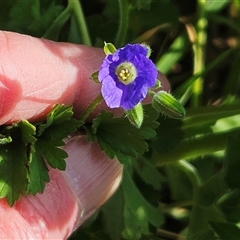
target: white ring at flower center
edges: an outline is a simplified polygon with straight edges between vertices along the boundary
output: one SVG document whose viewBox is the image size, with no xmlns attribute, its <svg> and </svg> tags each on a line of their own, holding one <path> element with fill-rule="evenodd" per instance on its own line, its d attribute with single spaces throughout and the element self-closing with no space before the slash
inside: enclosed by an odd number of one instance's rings
<svg viewBox="0 0 240 240">
<path fill-rule="evenodd" d="M 137 75 L 136 69 L 134 65 L 132 63 L 128 62 L 123 62 L 117 67 L 116 72 L 115 72 L 118 78 L 118 80 L 126 85 L 127 85 L 134 81 Z"/>
</svg>

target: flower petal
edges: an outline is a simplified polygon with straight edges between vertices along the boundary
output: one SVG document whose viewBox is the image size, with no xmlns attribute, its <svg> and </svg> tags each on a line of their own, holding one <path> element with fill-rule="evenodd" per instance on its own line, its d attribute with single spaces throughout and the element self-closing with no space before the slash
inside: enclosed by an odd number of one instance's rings
<svg viewBox="0 0 240 240">
<path fill-rule="evenodd" d="M 116 86 L 116 82 L 109 76 L 107 77 L 106 77 L 102 83 L 102 85 L 101 92 L 103 97 L 104 95 L 104 99 L 108 107 L 112 108 L 116 108 L 120 107 L 121 100 L 123 92 L 122 89 L 121 89 Z"/>
<path fill-rule="evenodd" d="M 147 57 L 149 50 L 147 47 L 140 44 L 128 44 L 124 47 L 119 49 L 113 54 L 107 55 L 102 64 L 99 73 L 99 81 L 102 82 L 102 95 L 107 105 L 111 108 L 123 107 L 126 110 L 130 110 L 145 98 L 147 94 L 148 88 L 154 87 L 156 85 L 157 77 L 158 72 L 153 62 Z M 123 75 L 119 76 L 117 71 L 121 65 L 121 74 Z M 133 77 L 130 79 L 128 78 Z"/>
</svg>

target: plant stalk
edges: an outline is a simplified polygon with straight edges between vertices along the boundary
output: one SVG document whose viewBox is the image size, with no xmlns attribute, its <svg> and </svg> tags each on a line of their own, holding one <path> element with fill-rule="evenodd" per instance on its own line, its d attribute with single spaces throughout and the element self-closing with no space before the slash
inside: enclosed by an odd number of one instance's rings
<svg viewBox="0 0 240 240">
<path fill-rule="evenodd" d="M 69 5 L 74 14 L 75 15 L 77 24 L 78 24 L 79 30 L 81 34 L 83 40 L 83 44 L 89 46 L 91 46 L 91 42 L 89 34 L 87 27 L 87 25 L 84 16 L 81 4 L 79 0 L 68 0 Z"/>
<path fill-rule="evenodd" d="M 196 26 L 196 41 L 193 45 L 194 59 L 194 70 L 193 75 L 195 75 L 199 73 L 200 72 L 204 71 L 205 65 L 205 47 L 207 40 L 206 27 L 207 29 L 208 22 L 205 16 L 205 10 L 204 8 L 205 0 L 198 0 L 198 20 Z M 197 107 L 201 105 L 203 88 L 203 79 L 201 75 L 193 84 L 192 89 L 192 99 L 191 103 L 193 107 Z"/>
<path fill-rule="evenodd" d="M 124 45 L 128 28 L 129 14 L 129 5 L 127 0 L 118 0 L 119 6 L 119 26 L 118 31 L 116 36 L 115 45 L 118 48 Z"/>
<path fill-rule="evenodd" d="M 83 122 L 85 122 L 85 121 L 87 118 L 93 111 L 101 102 L 103 98 L 102 95 L 100 95 L 96 97 L 93 101 L 85 110 L 82 114 L 79 120 Z"/>
<path fill-rule="evenodd" d="M 205 154 L 211 154 L 214 152 L 224 150 L 226 147 L 227 141 L 227 137 L 230 135 L 235 135 L 240 133 L 240 129 L 239 128 L 229 131 L 218 133 L 210 134 L 203 137 L 195 138 L 197 139 L 184 140 L 168 153 L 159 153 L 155 151 L 153 151 L 151 158 L 153 162 L 155 162 L 156 166 L 161 166 L 181 160 L 185 160 L 195 158 Z"/>
</svg>

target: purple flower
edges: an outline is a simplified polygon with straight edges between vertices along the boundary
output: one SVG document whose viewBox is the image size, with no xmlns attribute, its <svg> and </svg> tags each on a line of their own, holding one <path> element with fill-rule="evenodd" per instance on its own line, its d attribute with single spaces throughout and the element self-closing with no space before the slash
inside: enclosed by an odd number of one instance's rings
<svg viewBox="0 0 240 240">
<path fill-rule="evenodd" d="M 147 57 L 148 53 L 148 47 L 138 44 L 129 44 L 124 47 L 119 49 L 114 53 L 106 56 L 101 66 L 98 77 L 100 82 L 102 83 L 101 93 L 108 107 L 112 108 L 116 108 L 121 107 L 126 110 L 129 110 L 133 108 L 146 97 L 148 89 L 153 87 L 156 85 L 157 77 L 157 70 L 155 66 L 151 60 Z"/>
</svg>

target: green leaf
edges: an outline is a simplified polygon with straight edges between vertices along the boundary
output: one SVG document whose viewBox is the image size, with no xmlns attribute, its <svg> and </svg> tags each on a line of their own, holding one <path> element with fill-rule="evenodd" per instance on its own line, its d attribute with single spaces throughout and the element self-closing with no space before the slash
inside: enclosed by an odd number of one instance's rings
<svg viewBox="0 0 240 240">
<path fill-rule="evenodd" d="M 147 202 L 143 197 L 136 187 L 129 174 L 125 168 L 122 185 L 121 185 L 125 201 L 124 211 L 125 227 L 123 234 L 127 239 L 137 239 L 141 237 L 141 235 L 146 235 L 150 234 L 149 227 L 149 223 L 158 228 L 163 222 L 163 216 L 162 212 Z"/>
<path fill-rule="evenodd" d="M 158 70 L 164 74 L 165 74 L 169 73 L 172 68 L 184 55 L 186 51 L 189 46 L 189 42 L 187 37 L 186 34 L 181 34 L 176 38 L 172 44 L 168 49 L 161 57 L 156 63 L 156 66 Z"/>
<path fill-rule="evenodd" d="M 61 170 L 65 170 L 66 166 L 65 160 L 67 157 L 67 153 L 63 149 L 59 148 L 64 145 L 63 139 L 67 137 L 70 134 L 76 131 L 80 123 L 81 122 L 71 117 L 73 114 L 72 107 L 67 107 L 63 105 L 56 105 L 52 111 L 48 114 L 46 122 L 38 125 L 37 140 L 32 147 L 30 152 L 31 160 L 29 167 L 31 181 L 29 187 L 29 193 L 35 194 L 38 192 L 43 192 L 45 186 L 45 182 L 49 182 L 48 170 L 45 161 L 53 168 L 56 168 Z"/>
<path fill-rule="evenodd" d="M 62 126 L 67 125 L 62 129 L 61 130 L 63 131 L 59 131 L 59 134 L 62 134 L 63 138 L 65 136 L 66 138 L 67 134 L 66 132 L 69 131 L 69 127 L 73 129 L 73 131 L 76 127 L 77 121 L 73 119 L 71 119 L 72 115 L 73 115 L 72 106 L 69 106 L 67 107 L 63 105 L 56 105 L 53 109 L 48 115 L 47 118 L 46 123 L 42 123 L 39 127 L 38 134 L 38 136 L 42 135 L 43 133 L 46 129 L 49 131 L 50 127 L 52 128 L 56 126 L 58 127 L 62 125 Z M 69 125 L 64 123 L 67 121 L 71 121 L 74 123 Z M 57 132 L 55 128 L 54 131 L 56 131 Z M 67 127 L 67 131 L 66 129 Z"/>
<path fill-rule="evenodd" d="M 0 145 L 0 198 L 6 197 L 9 205 L 12 206 L 15 202 L 15 201 L 19 199 L 22 193 L 26 191 L 28 186 L 28 172 L 27 167 L 28 161 L 25 150 L 23 142 L 18 143 L 12 142 L 6 145 Z"/>
<path fill-rule="evenodd" d="M 103 219 L 105 223 L 105 227 L 112 239 L 117 240 L 124 238 L 125 239 L 140 239 L 143 235 L 147 235 L 151 234 L 149 224 L 158 227 L 163 223 L 163 215 L 161 211 L 152 205 L 147 201 L 144 198 L 135 185 L 126 169 L 125 170 L 123 176 L 123 181 L 121 186 L 111 199 L 103 206 L 102 211 L 103 215 Z"/>
<path fill-rule="evenodd" d="M 109 157 L 112 158 L 118 155 L 129 157 L 135 157 L 139 154 L 145 153 L 148 149 L 148 145 L 145 140 L 153 137 L 155 134 L 154 128 L 156 128 L 158 124 L 155 121 L 158 115 L 155 110 L 148 106 L 149 107 L 145 107 L 145 119 L 140 130 L 131 125 L 128 120 L 123 116 L 120 118 L 113 118 L 113 115 L 114 114 L 102 111 L 97 118 L 93 120 L 92 131 L 93 134 L 96 135 L 96 138 L 102 150 L 104 150 Z"/>
<path fill-rule="evenodd" d="M 0 134 L 0 144 L 2 145 L 12 142 L 12 138 L 10 136 L 6 136 L 2 134 Z"/>
<path fill-rule="evenodd" d="M 165 179 L 163 176 L 153 163 L 148 159 L 141 157 L 142 158 L 138 158 L 137 161 L 132 161 L 132 162 L 134 169 L 144 182 L 151 185 L 155 190 L 159 190 L 161 186 L 161 184 Z"/>
<path fill-rule="evenodd" d="M 219 1 L 213 0 L 206 0 L 205 4 L 203 4 L 203 6 L 205 10 L 205 11 L 210 12 L 217 12 L 224 8 L 226 6 L 232 1 L 228 0 L 217 0 Z"/>
<path fill-rule="evenodd" d="M 178 119 L 167 119 L 163 116 L 160 116 L 158 120 L 160 124 L 156 130 L 156 137 L 151 140 L 151 145 L 153 149 L 159 153 L 167 153 L 172 151 L 177 145 L 181 143 L 184 138 L 184 133 L 181 128 L 183 123 L 182 120 Z"/>
<path fill-rule="evenodd" d="M 48 163 L 52 168 L 56 168 L 60 170 L 65 170 L 66 166 L 65 158 L 66 159 L 68 155 L 67 154 L 67 153 L 63 150 L 58 147 L 65 145 L 63 141 L 50 140 L 50 141 L 47 139 L 39 139 L 35 147 L 35 148 L 40 149 L 41 149 L 42 156 L 46 159 Z"/>
<path fill-rule="evenodd" d="M 26 195 L 31 193 L 34 195 L 38 192 L 43 192 L 45 187 L 45 183 L 50 180 L 46 163 L 50 165 L 53 168 L 64 170 L 66 166 L 65 158 L 67 157 L 67 153 L 59 147 L 64 145 L 63 139 L 73 133 L 81 123 L 72 117 L 73 114 L 72 107 L 66 107 L 62 105 L 58 105 L 48 114 L 46 122 L 36 124 L 35 126 L 25 120 L 13 124 L 2 128 L 0 133 L 3 138 L 4 144 L 0 144 L 0 198 L 6 197 L 9 204 L 12 206 L 16 200 L 18 200 L 21 194 L 25 194 Z"/>
<path fill-rule="evenodd" d="M 221 211 L 225 219 L 230 222 L 237 223 L 240 221 L 240 197 L 239 190 L 233 190 L 227 192 L 218 199 L 217 205 Z"/>
<path fill-rule="evenodd" d="M 199 203 L 203 205 L 204 206 L 208 206 L 212 204 L 227 190 L 222 181 L 221 180 L 221 173 L 219 172 L 211 177 L 210 179 L 202 184 L 199 190 Z"/>
<path fill-rule="evenodd" d="M 59 170 L 64 170 L 66 166 L 65 159 L 67 156 L 66 152 L 59 148 L 64 145 L 63 139 L 76 130 L 76 128 L 79 122 L 72 117 L 73 112 L 71 107 L 66 107 L 62 105 L 57 105 L 49 114 L 45 123 L 39 124 L 37 126 L 37 141 L 31 146 L 31 150 L 29 156 L 30 160 L 29 167 L 29 180 L 30 178 L 29 188 L 26 194 L 31 193 L 35 195 L 38 192 L 43 192 L 45 186 L 45 182 L 49 181 L 48 169 L 45 162 L 46 160 L 51 167 L 61 169 Z"/>
<path fill-rule="evenodd" d="M 11 207 L 17 199 L 18 200 L 23 193 L 27 191 L 29 182 L 28 169 L 29 160 L 28 156 L 28 152 L 31 144 L 37 140 L 34 136 L 36 130 L 34 126 L 28 122 L 29 121 L 24 120 L 7 127 L 1 131 L 11 137 L 12 141 L 4 145 L 0 145 L 0 198 L 6 197 L 7 201 Z"/>
<path fill-rule="evenodd" d="M 235 225 L 231 223 L 225 222 L 218 222 L 212 221 L 208 223 L 210 224 L 210 225 L 220 238 L 222 240 L 239 240 L 240 232 L 240 228 L 239 228 Z"/>
<path fill-rule="evenodd" d="M 135 127 L 130 124 L 126 118 L 113 118 L 113 114 L 102 111 L 98 118 L 93 120 L 93 131 L 96 135 L 96 136 L 101 148 L 111 157 L 115 156 L 117 152 L 122 152 L 120 153 L 126 154 L 132 157 L 136 157 L 138 153 L 142 153 L 147 151 L 147 146 L 146 142 L 142 140 L 142 136 L 139 136 L 138 132 Z M 112 154 L 115 153 L 115 155 Z"/>
<path fill-rule="evenodd" d="M 184 172 L 176 165 L 171 164 L 166 166 L 167 180 L 168 183 L 170 188 L 172 201 L 173 200 L 176 201 L 180 201 L 192 199 L 193 195 L 193 188 L 190 180 L 185 172 Z"/>
<path fill-rule="evenodd" d="M 59 38 L 59 34 L 61 29 L 68 19 L 68 16 L 65 16 L 65 18 L 61 18 L 61 21 L 55 22 L 56 18 L 60 15 L 63 10 L 64 12 L 64 7 L 59 5 L 55 5 L 53 1 L 48 8 L 43 11 L 41 11 L 40 16 L 33 21 L 28 27 L 28 29 L 37 34 L 40 34 L 46 38 L 57 41 Z M 54 27 L 50 26 L 54 21 Z"/>
<path fill-rule="evenodd" d="M 183 119 L 183 124 L 184 124 L 183 128 L 188 130 L 186 132 L 192 127 L 192 128 L 196 128 L 200 126 L 204 126 L 207 125 L 211 126 L 221 119 L 233 116 L 240 114 L 240 104 L 236 102 L 237 103 L 229 104 L 225 104 L 218 106 L 206 106 L 195 108 L 189 108 L 187 112 L 187 116 Z"/>
<path fill-rule="evenodd" d="M 189 238 L 189 240 L 218 240 L 220 239 L 216 237 L 214 232 L 212 230 L 208 230 L 204 232 L 201 232 Z"/>
<path fill-rule="evenodd" d="M 240 165 L 240 156 L 239 152 L 240 140 L 240 135 L 236 136 L 238 137 L 229 137 L 228 139 L 226 152 L 225 156 L 223 169 L 222 174 L 222 179 L 225 184 L 229 187 L 231 188 L 235 188 L 240 189 L 240 177 L 239 173 Z"/>
<path fill-rule="evenodd" d="M 53 2 L 46 4 L 42 1 L 36 0 L 33 1 L 29 0 L 24 1 L 20 0 L 16 0 L 9 14 L 10 15 L 9 28 L 22 33 L 29 34 L 39 37 L 43 35 L 49 26 L 61 12 L 63 9 L 63 7 L 59 5 L 57 7 Z M 23 13 L 24 10 L 24 15 Z"/>
<path fill-rule="evenodd" d="M 153 1 L 151 0 L 132 0 L 133 4 L 134 4 L 136 5 L 138 10 L 143 9 L 148 10 L 150 7 L 150 3 Z"/>
<path fill-rule="evenodd" d="M 104 227 L 111 239 L 117 240 L 121 240 L 122 231 L 124 228 L 124 220 L 123 216 L 124 204 L 124 197 L 121 188 L 119 188 L 110 199 L 107 203 L 105 203 L 101 209 L 103 215 L 103 219 L 105 223 Z M 114 213 L 114 214 L 111 213 L 115 212 Z"/>
<path fill-rule="evenodd" d="M 37 140 L 34 135 L 36 134 L 36 127 L 30 123 L 26 120 L 23 120 L 13 125 L 14 126 L 19 127 L 21 129 L 21 133 L 22 139 L 24 144 L 32 143 L 36 141 Z"/>
<path fill-rule="evenodd" d="M 162 24 L 166 24 L 167 23 L 169 27 L 173 28 L 177 26 L 179 23 L 178 19 L 179 17 L 178 11 L 176 7 L 168 1 L 152 1 L 152 3 L 146 7 L 150 6 L 150 8 L 149 9 L 143 8 L 139 10 L 138 8 L 134 9 L 130 12 L 129 21 L 129 28 L 133 36 L 137 37 L 147 31 L 153 28 Z M 142 3 L 147 3 L 147 1 L 145 0 L 141 0 Z"/>
<path fill-rule="evenodd" d="M 31 148 L 30 158 L 29 169 L 29 184 L 28 189 L 25 193 L 25 194 L 29 194 L 30 193 L 34 195 L 35 195 L 39 192 L 43 193 L 43 192 L 45 188 L 45 182 L 49 182 L 50 180 L 50 178 L 48 174 L 48 169 L 44 160 L 42 156 L 41 149 L 39 150 L 38 146 L 37 145 L 36 150 L 33 145 Z"/>
<path fill-rule="evenodd" d="M 26 1 L 16 0 L 9 14 L 10 16 L 10 26 L 16 30 L 14 31 L 24 32 L 22 33 L 26 32 L 28 26 L 38 18 L 40 17 L 40 4 L 39 0 L 31 1 Z M 23 8 L 24 10 L 24 15 L 23 12 Z"/>
<path fill-rule="evenodd" d="M 73 43 L 79 44 L 83 44 L 83 36 L 82 36 L 80 31 L 79 30 L 79 26 L 77 16 L 76 18 L 75 14 L 71 14 L 71 12 L 70 11 L 69 15 L 65 16 L 65 19 L 62 19 L 62 21 L 65 20 L 63 21 L 67 20 L 70 22 L 70 27 L 69 32 L 67 37 L 67 41 Z M 60 29 L 62 26 L 61 22 L 59 20 L 57 27 L 55 31 L 53 31 L 53 36 L 56 34 L 54 33 L 56 30 L 60 31 Z M 69 20 L 68 19 L 70 15 L 70 20 Z M 63 10 L 66 11 L 66 10 L 67 9 Z M 88 26 L 90 25 L 88 24 L 87 24 Z M 98 23 L 99 25 L 99 22 Z M 59 30 L 58 29 L 59 27 Z M 102 48 L 102 45 L 101 46 Z"/>
<path fill-rule="evenodd" d="M 153 1 L 151 0 L 132 0 L 131 2 L 136 6 L 138 10 L 142 9 L 149 10 L 151 2 Z"/>
</svg>

